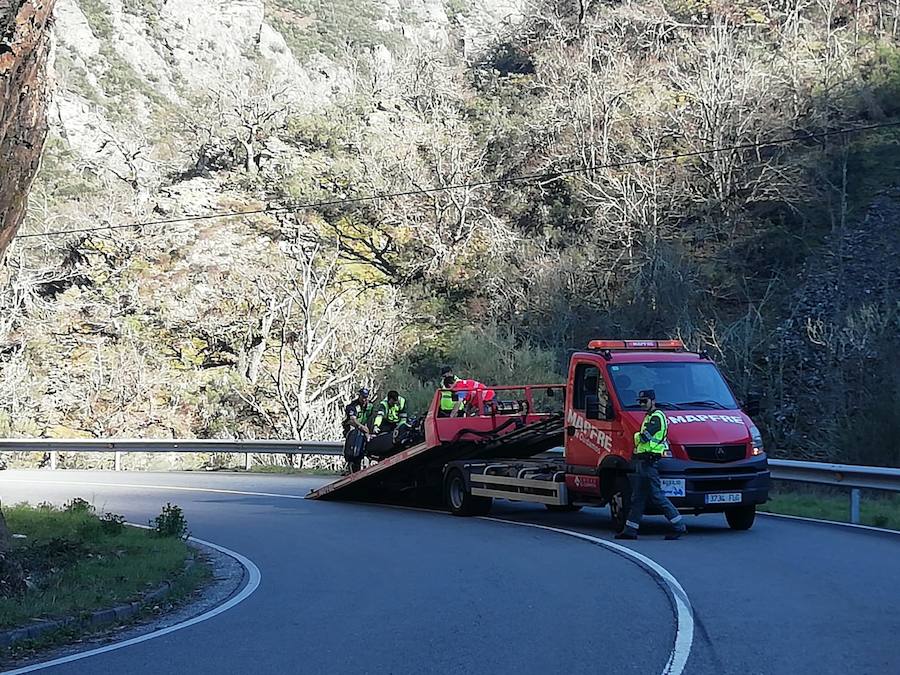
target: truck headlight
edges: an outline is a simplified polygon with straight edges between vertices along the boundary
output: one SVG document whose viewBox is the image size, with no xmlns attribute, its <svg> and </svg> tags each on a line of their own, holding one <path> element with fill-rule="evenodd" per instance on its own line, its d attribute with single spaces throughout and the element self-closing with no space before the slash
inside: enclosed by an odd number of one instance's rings
<svg viewBox="0 0 900 675">
<path fill-rule="evenodd" d="M 751 454 L 753 456 L 758 456 L 764 453 L 763 439 L 759 430 L 754 424 L 750 424 L 749 429 L 752 447 Z"/>
</svg>

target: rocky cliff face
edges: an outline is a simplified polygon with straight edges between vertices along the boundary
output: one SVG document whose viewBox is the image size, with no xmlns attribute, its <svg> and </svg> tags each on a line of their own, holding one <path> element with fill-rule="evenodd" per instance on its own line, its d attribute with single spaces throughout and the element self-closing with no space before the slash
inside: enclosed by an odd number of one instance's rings
<svg viewBox="0 0 900 675">
<path fill-rule="evenodd" d="M 378 69 L 383 77 L 391 78 L 398 54 L 411 49 L 434 50 L 452 45 L 472 54 L 495 36 L 498 28 L 521 19 L 523 0 L 465 0 L 453 3 L 438 0 L 57 0 L 53 69 L 56 74 L 51 115 L 51 134 L 66 151 L 97 167 L 97 171 L 130 176 L 135 182 L 153 184 L 161 162 L 168 158 L 161 147 L 170 141 L 171 121 L 194 109 L 198 99 L 220 98 L 225 89 L 248 91 L 262 80 L 271 80 L 267 96 L 290 100 L 295 111 L 316 112 L 350 89 L 361 60 Z"/>
<path fill-rule="evenodd" d="M 24 217 L 28 192 L 39 165 L 41 152 L 47 132 L 47 91 L 46 68 L 50 46 L 49 23 L 55 0 L 0 0 L 0 260 Z"/>
</svg>

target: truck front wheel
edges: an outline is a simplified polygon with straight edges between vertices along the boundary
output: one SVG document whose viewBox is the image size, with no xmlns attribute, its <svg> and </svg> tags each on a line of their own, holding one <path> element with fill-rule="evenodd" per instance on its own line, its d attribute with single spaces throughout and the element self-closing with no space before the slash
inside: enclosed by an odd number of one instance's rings
<svg viewBox="0 0 900 675">
<path fill-rule="evenodd" d="M 486 515 L 492 507 L 492 497 L 485 497 L 473 496 L 467 488 L 464 476 L 460 470 L 454 469 L 448 473 L 444 485 L 445 501 L 452 515 L 459 516 L 473 516 Z"/>
<path fill-rule="evenodd" d="M 738 530 L 749 530 L 752 526 L 755 520 L 756 510 L 756 505 L 743 506 L 725 510 L 725 517 L 731 529 Z"/>
</svg>

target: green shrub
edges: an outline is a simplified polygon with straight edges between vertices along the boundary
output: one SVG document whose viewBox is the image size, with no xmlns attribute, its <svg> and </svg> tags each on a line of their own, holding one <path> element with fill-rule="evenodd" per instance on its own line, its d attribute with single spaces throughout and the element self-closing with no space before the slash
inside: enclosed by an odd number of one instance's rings
<svg viewBox="0 0 900 675">
<path fill-rule="evenodd" d="M 124 531 L 125 525 L 125 520 L 124 516 L 111 513 L 104 513 L 99 520 L 102 532 L 108 536 L 118 536 Z"/>
<path fill-rule="evenodd" d="M 161 537 L 172 537 L 182 539 L 187 539 L 190 535 L 187 522 L 180 507 L 167 503 L 160 514 L 151 522 L 152 528 L 151 532 L 156 536 Z"/>
<path fill-rule="evenodd" d="M 64 511 L 71 513 L 90 514 L 94 513 L 94 507 L 87 501 L 79 497 L 75 497 L 64 505 Z"/>
</svg>

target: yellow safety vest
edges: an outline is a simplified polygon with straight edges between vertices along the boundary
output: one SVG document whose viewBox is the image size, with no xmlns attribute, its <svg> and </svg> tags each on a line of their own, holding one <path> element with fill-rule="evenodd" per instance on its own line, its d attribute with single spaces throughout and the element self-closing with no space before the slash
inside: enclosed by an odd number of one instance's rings
<svg viewBox="0 0 900 675">
<path fill-rule="evenodd" d="M 644 417 L 640 432 L 636 433 L 634 437 L 636 454 L 648 453 L 657 454 L 661 456 L 669 449 L 667 438 L 667 420 L 665 415 L 662 411 L 657 409 Z M 655 417 L 659 418 L 660 428 L 651 438 L 649 442 L 641 440 L 641 436 L 646 430 L 650 422 Z"/>
<path fill-rule="evenodd" d="M 452 410 L 454 406 L 454 393 L 451 389 L 445 388 L 441 390 L 440 410 L 448 412 Z M 454 378 L 454 383 L 459 381 L 459 378 Z"/>
<path fill-rule="evenodd" d="M 398 400 L 397 404 L 390 406 L 386 398 L 380 403 L 378 411 L 374 420 L 374 427 L 379 427 L 386 416 L 387 421 L 396 424 L 401 421 L 401 417 L 405 420 L 406 416 L 405 405 L 405 399 L 401 396 Z"/>
</svg>

